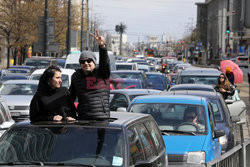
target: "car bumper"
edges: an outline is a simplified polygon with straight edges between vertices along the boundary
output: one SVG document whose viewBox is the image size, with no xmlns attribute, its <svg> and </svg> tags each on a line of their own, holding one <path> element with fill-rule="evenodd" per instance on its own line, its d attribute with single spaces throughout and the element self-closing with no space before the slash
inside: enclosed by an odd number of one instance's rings
<svg viewBox="0 0 250 167">
<path fill-rule="evenodd" d="M 204 164 L 189 164 L 181 162 L 169 162 L 169 163 L 168 167 L 181 167 L 179 166 L 184 167 L 206 167 L 206 165 Z"/>
</svg>

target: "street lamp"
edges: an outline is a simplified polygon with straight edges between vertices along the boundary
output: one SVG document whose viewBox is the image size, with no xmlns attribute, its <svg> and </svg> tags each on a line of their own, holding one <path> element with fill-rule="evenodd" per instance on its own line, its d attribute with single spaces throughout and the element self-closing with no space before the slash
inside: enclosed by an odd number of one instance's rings
<svg viewBox="0 0 250 167">
<path fill-rule="evenodd" d="M 49 17 L 48 4 L 48 0 L 45 0 L 45 4 L 44 17 L 44 48 L 43 52 L 44 56 L 49 56 L 48 45 L 49 47 L 49 40 L 48 42 L 49 34 Z"/>
<path fill-rule="evenodd" d="M 67 55 L 70 54 L 71 50 L 71 0 L 68 0 L 68 23 L 67 38 Z"/>
</svg>

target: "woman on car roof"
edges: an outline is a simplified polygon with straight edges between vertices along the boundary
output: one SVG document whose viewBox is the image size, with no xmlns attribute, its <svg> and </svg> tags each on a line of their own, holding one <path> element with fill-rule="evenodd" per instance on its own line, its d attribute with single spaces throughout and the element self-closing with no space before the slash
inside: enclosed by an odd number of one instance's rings
<svg viewBox="0 0 250 167">
<path fill-rule="evenodd" d="M 30 118 L 31 122 L 46 121 L 60 121 L 64 120 L 69 121 L 74 121 L 76 118 L 76 109 L 69 93 L 68 89 L 65 87 L 61 87 L 62 80 L 61 77 L 61 69 L 56 66 L 52 65 L 46 69 L 40 78 L 37 91 L 33 97 L 33 98 L 30 105 Z"/>
</svg>

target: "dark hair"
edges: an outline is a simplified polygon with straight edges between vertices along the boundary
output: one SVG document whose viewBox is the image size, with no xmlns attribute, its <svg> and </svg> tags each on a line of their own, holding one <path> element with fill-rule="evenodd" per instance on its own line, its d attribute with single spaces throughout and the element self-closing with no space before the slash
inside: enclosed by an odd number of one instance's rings
<svg viewBox="0 0 250 167">
<path fill-rule="evenodd" d="M 48 88 L 49 87 L 51 87 L 49 84 L 53 77 L 56 71 L 57 71 L 61 72 L 60 68 L 58 66 L 52 65 L 48 67 L 41 76 L 39 80 L 39 84 L 38 88 L 39 87 L 42 85 Z"/>
</svg>

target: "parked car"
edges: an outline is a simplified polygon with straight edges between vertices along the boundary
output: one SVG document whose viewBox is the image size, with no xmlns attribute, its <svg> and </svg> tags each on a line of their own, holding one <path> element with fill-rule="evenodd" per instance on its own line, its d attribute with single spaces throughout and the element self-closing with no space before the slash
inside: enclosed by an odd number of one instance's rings
<svg viewBox="0 0 250 167">
<path fill-rule="evenodd" d="M 131 79 L 123 78 L 120 78 L 116 79 L 110 79 L 111 89 L 111 90 L 118 89 L 143 89 L 142 81 L 138 79 Z"/>
<path fill-rule="evenodd" d="M 33 57 L 25 59 L 24 65 L 27 66 L 33 66 L 37 69 L 46 68 L 50 65 L 52 60 L 53 60 L 53 57 L 47 57 L 37 56 L 33 56 Z"/>
<path fill-rule="evenodd" d="M 221 72 L 217 69 L 209 68 L 189 68 L 184 70 L 183 70 L 178 73 L 176 81 L 176 84 L 184 84 L 188 83 L 199 84 L 207 84 L 215 86 L 217 82 L 217 80 Z"/>
<path fill-rule="evenodd" d="M 165 90 L 165 91 L 169 89 L 170 87 L 170 81 L 167 76 L 166 74 L 157 72 L 146 72 L 146 74 L 148 78 L 149 82 L 151 86 L 151 89 L 155 89 L 163 91 Z"/>
<path fill-rule="evenodd" d="M 69 87 L 71 83 L 71 77 L 75 71 L 76 70 L 70 69 L 59 69 L 61 70 L 62 78 L 62 86 L 69 88 Z M 30 76 L 29 79 L 32 80 L 39 80 L 42 74 L 44 73 L 45 69 L 39 69 L 35 70 Z"/>
<path fill-rule="evenodd" d="M 133 99 L 138 96 L 153 94 L 158 94 L 162 91 L 158 90 L 150 89 L 120 89 L 118 90 L 111 90 L 110 93 L 110 110 L 113 111 L 123 111 L 125 112 L 127 108 Z"/>
<path fill-rule="evenodd" d="M 213 86 L 212 85 L 198 84 L 180 84 L 178 85 L 174 85 L 168 90 L 171 91 L 186 90 L 198 90 L 205 91 L 216 92 Z"/>
<path fill-rule="evenodd" d="M 224 131 L 216 129 L 214 117 L 213 110 L 210 103 L 206 98 L 202 97 L 187 95 L 151 95 L 147 96 L 139 96 L 133 100 L 128 108 L 127 112 L 140 113 L 151 114 L 156 121 L 162 133 L 163 137 L 166 147 L 166 152 L 168 156 L 169 165 L 182 166 L 205 166 L 205 162 L 206 163 L 217 158 L 221 155 L 221 146 L 218 140 L 219 137 L 226 135 Z M 191 123 L 189 117 L 187 117 L 187 112 L 196 112 L 197 115 L 191 117 Z M 193 119 L 197 119 L 197 125 L 192 122 Z"/>
<path fill-rule="evenodd" d="M 29 118 L 29 108 L 31 100 L 37 89 L 38 85 L 38 81 L 24 80 L 9 80 L 5 82 L 4 82 L 1 88 L 0 89 L 0 94 L 1 96 L 7 104 L 11 114 L 12 118 L 16 121 L 24 120 Z"/>
<path fill-rule="evenodd" d="M 0 140 L 0 151 L 2 156 L 0 158 L 0 165 L 4 166 L 15 164 L 23 166 L 31 165 L 48 166 L 84 166 L 107 167 L 114 166 L 119 167 L 128 167 L 132 166 L 136 167 L 149 166 L 156 166 L 163 167 L 167 166 L 167 158 L 165 154 L 166 149 L 159 129 L 155 121 L 152 116 L 144 114 L 124 113 L 111 112 L 111 118 L 106 121 L 87 120 L 70 123 L 62 122 L 43 122 L 33 123 L 27 122 L 17 123 L 8 130 Z"/>
<path fill-rule="evenodd" d="M 1 98 L 0 99 L 0 137 L 1 137 L 3 133 L 15 123 L 15 122 L 12 118 L 9 111 L 8 107 L 5 101 Z"/>
<path fill-rule="evenodd" d="M 139 79 L 143 82 L 142 83 L 144 89 L 150 88 L 149 82 L 145 72 L 144 71 L 140 71 L 126 70 L 121 70 L 117 71 L 111 71 L 111 76 L 109 77 L 113 79 L 120 78 L 126 78 L 135 79 Z"/>
<path fill-rule="evenodd" d="M 207 98 L 208 102 L 210 102 L 210 103 L 212 107 L 215 119 L 216 124 L 216 128 L 219 130 L 224 130 L 225 132 L 225 136 L 220 137 L 219 140 L 220 144 L 222 145 L 222 149 L 223 153 L 233 148 L 236 144 L 236 140 L 235 136 L 236 130 L 234 124 L 240 120 L 239 116 L 232 116 L 225 102 L 223 97 L 220 93 L 216 92 L 202 91 L 188 90 L 185 90 L 181 91 L 177 91 L 163 92 L 160 94 L 169 95 L 191 95 L 203 97 Z"/>
</svg>

